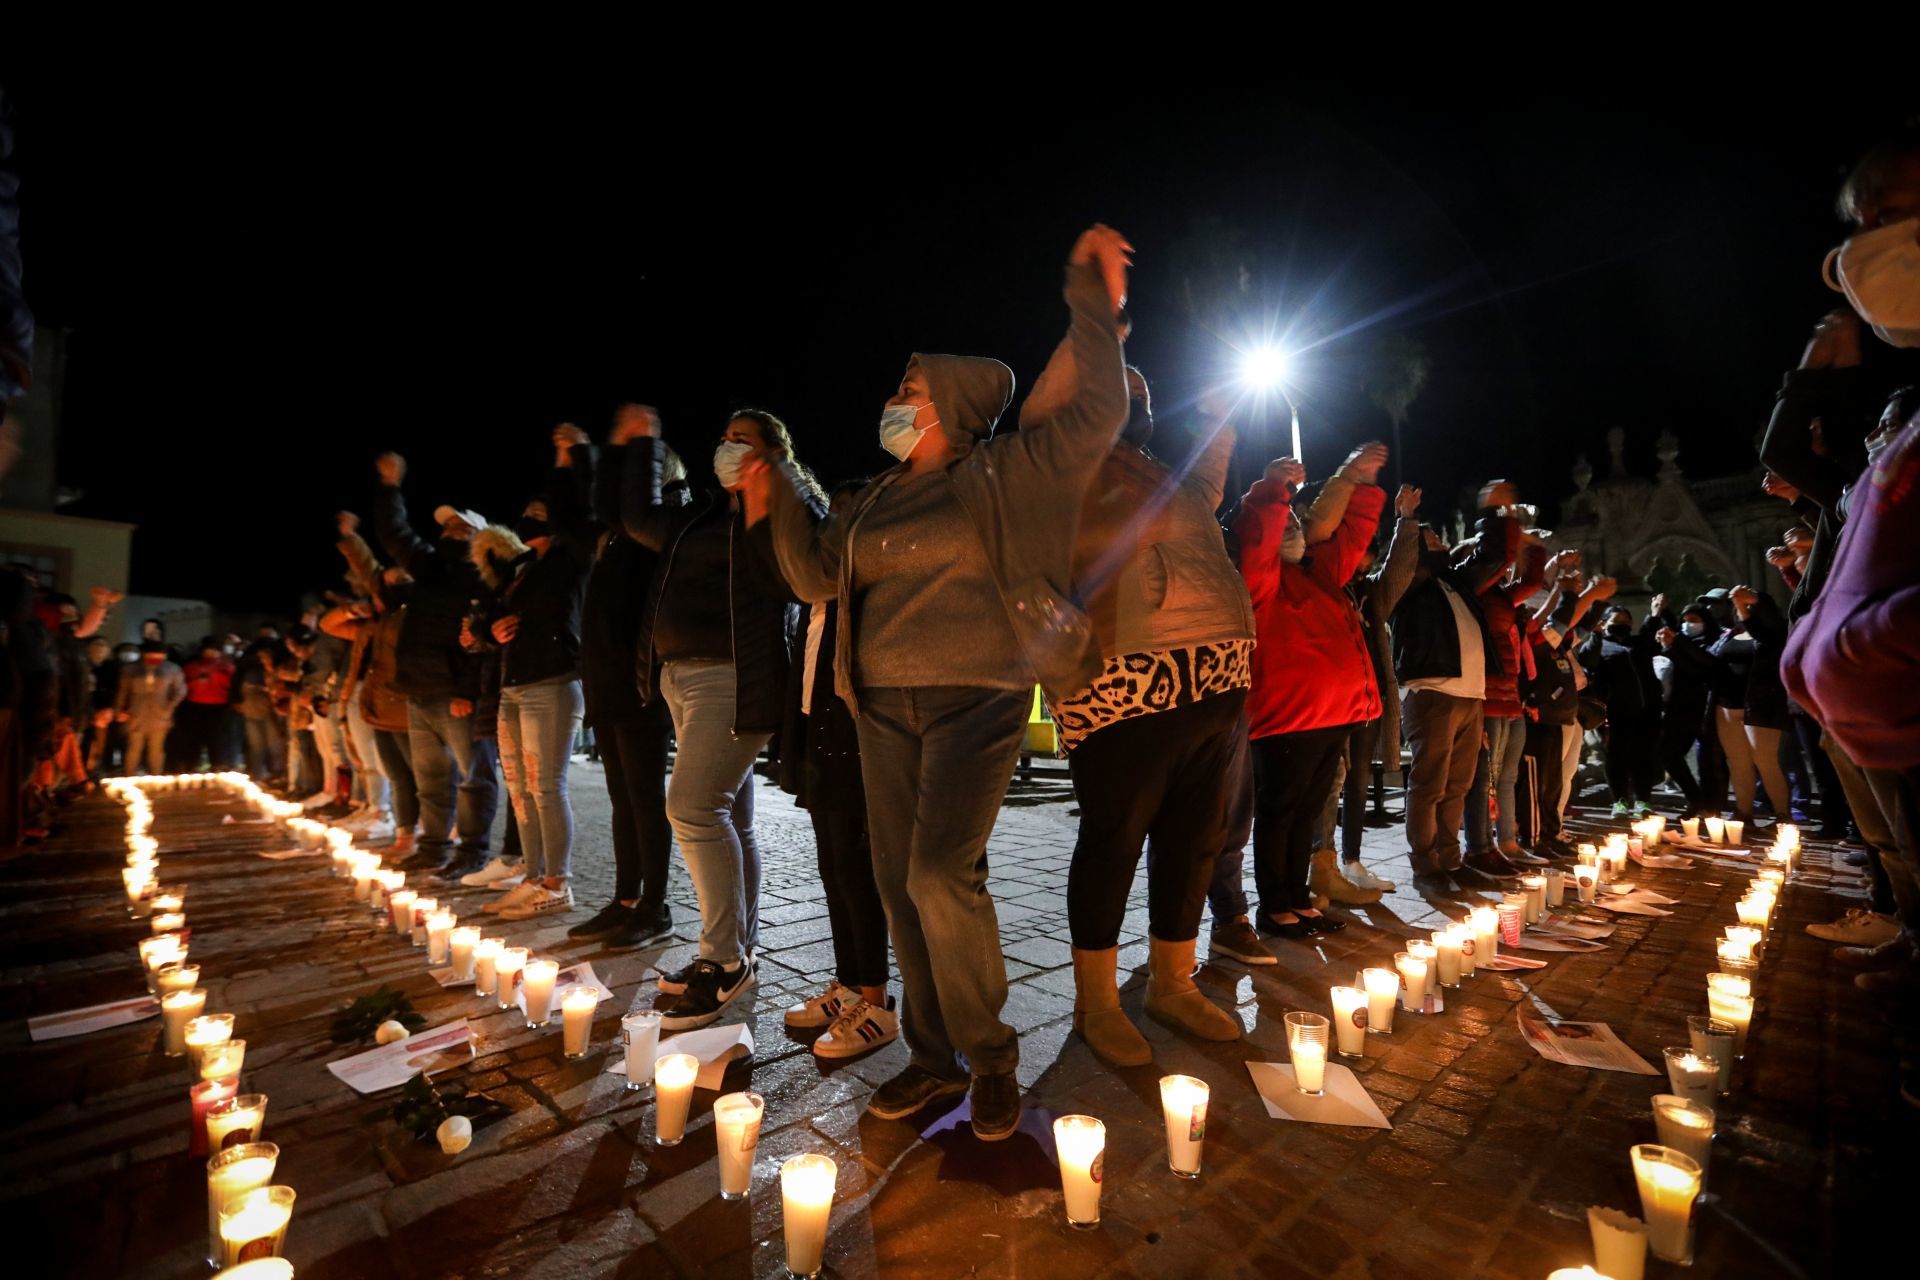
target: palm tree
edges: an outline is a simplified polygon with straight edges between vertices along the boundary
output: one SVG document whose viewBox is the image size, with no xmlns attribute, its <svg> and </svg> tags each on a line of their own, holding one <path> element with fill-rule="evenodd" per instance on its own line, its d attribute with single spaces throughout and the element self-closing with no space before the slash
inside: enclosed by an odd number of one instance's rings
<svg viewBox="0 0 1920 1280">
<path fill-rule="evenodd" d="M 1390 333 L 1376 340 L 1369 354 L 1364 385 L 1370 400 L 1390 418 L 1393 430 L 1392 448 L 1395 483 L 1400 483 L 1403 476 L 1403 427 L 1411 407 L 1427 384 L 1432 371 L 1432 361 L 1422 340 L 1403 333 Z"/>
</svg>

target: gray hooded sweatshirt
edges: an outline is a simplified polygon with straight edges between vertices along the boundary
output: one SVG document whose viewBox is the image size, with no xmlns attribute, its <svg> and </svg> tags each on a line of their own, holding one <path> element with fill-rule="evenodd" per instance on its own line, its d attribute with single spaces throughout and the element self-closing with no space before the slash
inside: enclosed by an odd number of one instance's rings
<svg viewBox="0 0 1920 1280">
<path fill-rule="evenodd" d="M 1069 265 L 1064 292 L 1071 316 L 1067 342 L 1073 358 L 1074 390 L 1069 402 L 1049 413 L 1047 429 L 993 438 L 993 427 L 1012 399 L 1013 374 L 996 360 L 916 353 L 939 421 L 957 456 L 942 477 L 923 477 L 913 485 L 947 483 L 970 524 L 1020 652 L 1050 698 L 1066 698 L 1083 691 L 1102 668 L 1089 619 L 1072 600 L 1072 553 L 1084 490 L 1128 419 L 1128 399 L 1112 302 L 1095 267 Z M 836 630 L 835 690 L 858 715 L 854 655 L 863 621 L 856 597 L 856 579 L 866 595 L 876 588 L 874 577 L 853 563 L 861 520 L 908 469 L 903 464 L 879 476 L 841 513 L 820 522 L 806 503 L 800 478 L 783 462 L 784 483 L 774 483 L 770 519 L 781 570 L 795 591 L 809 601 L 838 600 L 845 624 Z M 950 684 L 934 663 L 923 685 Z M 903 557 L 898 571 L 912 573 L 914 562 Z M 1006 674 L 1014 682 L 1027 678 L 1017 669 Z"/>
</svg>

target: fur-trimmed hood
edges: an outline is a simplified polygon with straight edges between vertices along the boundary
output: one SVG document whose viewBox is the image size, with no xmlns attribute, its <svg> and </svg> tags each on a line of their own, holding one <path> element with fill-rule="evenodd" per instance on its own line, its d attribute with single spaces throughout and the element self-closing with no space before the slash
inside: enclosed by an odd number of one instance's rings
<svg viewBox="0 0 1920 1280">
<path fill-rule="evenodd" d="M 475 534 L 469 545 L 469 558 L 488 587 L 497 591 L 511 578 L 506 570 L 521 557 L 528 554 L 530 549 L 512 529 L 499 524 L 490 524 Z"/>
</svg>

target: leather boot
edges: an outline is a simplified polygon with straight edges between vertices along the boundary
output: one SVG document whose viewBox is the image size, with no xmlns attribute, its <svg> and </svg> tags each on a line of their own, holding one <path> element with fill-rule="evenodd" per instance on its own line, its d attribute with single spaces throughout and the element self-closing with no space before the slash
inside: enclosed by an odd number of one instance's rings
<svg viewBox="0 0 1920 1280">
<path fill-rule="evenodd" d="M 1311 862 L 1310 885 L 1316 896 L 1316 904 L 1322 895 L 1335 904 L 1346 906 L 1370 905 L 1379 902 L 1383 895 L 1381 890 L 1360 887 L 1348 880 L 1340 870 L 1336 852 L 1330 848 L 1313 853 Z"/>
<path fill-rule="evenodd" d="M 1196 942 L 1192 939 L 1181 942 L 1169 942 L 1150 937 L 1150 975 L 1146 1009 L 1150 1016 L 1168 1026 L 1208 1040 L 1229 1041 L 1241 1038 L 1243 1029 L 1238 1019 L 1215 1005 L 1200 992 L 1192 980 L 1195 962 Z"/>
<path fill-rule="evenodd" d="M 1117 1066 L 1140 1066 L 1152 1062 L 1152 1049 L 1121 1008 L 1117 984 L 1117 948 L 1086 950 L 1076 948 L 1072 951 L 1075 986 L 1075 1007 L 1072 1020 L 1074 1029 L 1102 1060 Z M 1189 960 L 1193 948 L 1189 942 Z"/>
</svg>

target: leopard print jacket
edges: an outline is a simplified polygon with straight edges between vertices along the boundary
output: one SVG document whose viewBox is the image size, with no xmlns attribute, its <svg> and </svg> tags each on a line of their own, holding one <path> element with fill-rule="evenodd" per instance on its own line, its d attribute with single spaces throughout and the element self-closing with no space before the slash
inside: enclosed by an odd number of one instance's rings
<svg viewBox="0 0 1920 1280">
<path fill-rule="evenodd" d="M 1064 750 L 1070 752 L 1095 731 L 1117 722 L 1189 705 L 1218 694 L 1250 687 L 1252 639 L 1107 657 L 1101 673 L 1087 690 L 1074 698 L 1048 704 Z"/>
</svg>

